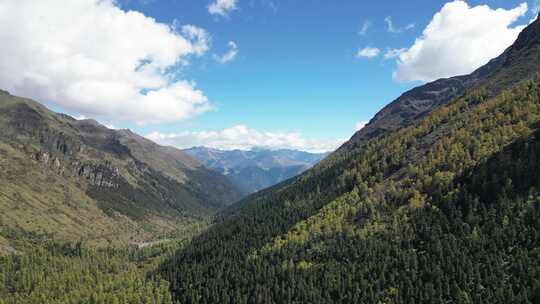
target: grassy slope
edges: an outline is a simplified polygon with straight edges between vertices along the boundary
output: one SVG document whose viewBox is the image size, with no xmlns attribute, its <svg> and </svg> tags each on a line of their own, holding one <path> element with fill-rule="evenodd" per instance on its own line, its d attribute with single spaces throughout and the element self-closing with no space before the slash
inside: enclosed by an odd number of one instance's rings
<svg viewBox="0 0 540 304">
<path fill-rule="evenodd" d="M 71 181 L 40 167 L 25 155 L 15 150 L 10 145 L 0 144 L 0 153 L 2 157 L 0 164 L 0 178 L 2 182 L 0 186 L 0 223 L 4 229 L 9 228 L 52 235 L 56 238 L 77 240 L 82 239 L 100 242 L 108 240 L 114 240 L 126 243 L 137 233 L 140 240 L 150 237 L 138 224 L 126 217 L 119 214 L 113 218 L 106 215 L 92 198 L 88 197 L 83 189 Z M 21 184 L 21 180 L 27 181 Z"/>
<path fill-rule="evenodd" d="M 70 117 L 52 112 L 34 101 L 0 93 L 0 224 L 4 237 L 9 230 L 46 234 L 58 239 L 73 240 L 81 239 L 97 244 L 139 242 L 200 229 L 206 225 L 211 214 L 228 203 L 232 203 L 240 195 L 225 177 L 205 169 L 195 161 L 178 150 L 159 146 L 131 132 L 110 130 L 93 121 L 77 121 Z M 112 187 L 93 184 L 89 177 L 81 176 L 82 166 L 91 167 L 117 185 Z M 44 163 L 43 153 L 47 153 L 49 161 Z M 120 175 L 114 175 L 115 168 Z"/>
</svg>

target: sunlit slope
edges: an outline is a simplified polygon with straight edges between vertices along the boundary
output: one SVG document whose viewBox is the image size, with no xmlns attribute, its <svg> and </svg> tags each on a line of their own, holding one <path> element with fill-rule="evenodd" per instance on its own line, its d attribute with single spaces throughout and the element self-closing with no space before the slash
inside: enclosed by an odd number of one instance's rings
<svg viewBox="0 0 540 304">
<path fill-rule="evenodd" d="M 0 222 L 3 236 L 9 238 L 10 231 L 44 233 L 60 239 L 80 239 L 99 242 L 119 240 L 125 242 L 144 240 L 189 226 L 205 222 L 210 215 L 239 198 L 239 192 L 224 176 L 204 168 L 197 162 L 179 150 L 160 146 L 127 130 L 111 130 L 92 120 L 76 120 L 66 115 L 54 113 L 34 101 L 17 97 L 0 92 Z"/>
<path fill-rule="evenodd" d="M 447 101 L 441 102 L 394 129 L 357 141 L 357 137 L 312 169 L 294 180 L 252 196 L 224 216 L 222 220 L 163 266 L 162 272 L 171 282 L 172 290 L 181 302 L 204 303 L 529 303 L 540 300 L 540 253 L 538 248 L 540 180 L 538 176 L 540 147 L 537 131 L 540 121 L 540 78 L 536 77 L 540 23 L 537 21 L 528 27 L 483 80 Z"/>
</svg>

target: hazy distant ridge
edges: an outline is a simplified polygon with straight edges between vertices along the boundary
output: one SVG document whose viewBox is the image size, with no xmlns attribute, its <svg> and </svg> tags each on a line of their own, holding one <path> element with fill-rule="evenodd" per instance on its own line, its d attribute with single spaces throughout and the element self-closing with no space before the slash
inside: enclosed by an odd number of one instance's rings
<svg viewBox="0 0 540 304">
<path fill-rule="evenodd" d="M 301 173 L 310 168 L 325 157 L 328 153 L 311 153 L 302 151 L 285 149 L 273 150 L 261 148 L 255 148 L 251 150 L 221 150 L 204 147 L 194 147 L 183 151 L 198 160 L 206 166 L 219 172 L 230 178 L 233 183 L 246 194 L 252 193 L 271 186 Z"/>
</svg>

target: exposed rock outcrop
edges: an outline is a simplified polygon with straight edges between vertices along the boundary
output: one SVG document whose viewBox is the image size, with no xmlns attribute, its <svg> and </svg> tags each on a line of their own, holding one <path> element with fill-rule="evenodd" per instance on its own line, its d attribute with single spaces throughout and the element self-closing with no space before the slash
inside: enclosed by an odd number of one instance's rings
<svg viewBox="0 0 540 304">
<path fill-rule="evenodd" d="M 33 159 L 39 162 L 42 166 L 52 170 L 56 173 L 68 177 L 66 176 L 82 179 L 92 186 L 112 188 L 119 188 L 119 180 L 121 177 L 118 168 L 112 165 L 111 161 L 104 161 L 101 163 L 82 162 L 78 161 L 66 162 L 61 160 L 60 157 L 54 155 L 49 152 L 40 151 L 33 156 Z"/>
</svg>

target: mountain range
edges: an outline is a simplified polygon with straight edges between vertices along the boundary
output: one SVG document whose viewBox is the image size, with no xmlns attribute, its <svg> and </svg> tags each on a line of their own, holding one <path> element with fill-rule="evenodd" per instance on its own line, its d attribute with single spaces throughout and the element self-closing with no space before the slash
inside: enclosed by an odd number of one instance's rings
<svg viewBox="0 0 540 304">
<path fill-rule="evenodd" d="M 249 150 L 221 150 L 204 147 L 194 147 L 189 149 L 184 150 L 184 152 L 196 159 L 209 168 L 215 170 L 228 177 L 235 185 L 239 189 L 246 194 L 250 194 L 269 187 L 295 176 L 310 168 L 324 158 L 329 153 L 310 153 L 296 150 L 282 149 L 275 150 L 260 148 L 256 148 Z"/>
<path fill-rule="evenodd" d="M 184 151 L 160 146 L 128 130 L 110 130 L 93 120 L 79 120 L 51 111 L 33 101 L 0 91 L 0 249 L 13 254 L 0 258 L 0 303 L 187 303 L 524 303 L 540 303 L 540 116 L 540 20 L 535 19 L 505 52 L 470 74 L 435 81 L 410 90 L 381 110 L 363 129 L 354 134 L 348 142 L 326 157 L 287 151 L 219 151 L 200 147 Z M 308 167 L 321 158 L 325 158 L 302 173 L 236 201 L 243 195 L 226 175 L 237 174 L 238 168 Z M 179 237 L 183 242 L 136 248 L 114 246 L 168 238 Z M 249 184 L 242 191 L 253 191 L 254 184 Z M 208 168 L 190 156 L 200 158 Z"/>
<path fill-rule="evenodd" d="M 101 243 L 114 242 L 126 243 L 151 239 L 156 236 L 206 222 L 211 215 L 240 198 L 240 192 L 222 175 L 206 168 L 180 150 L 160 146 L 128 130 L 111 130 L 93 120 L 77 120 L 64 114 L 54 113 L 35 101 L 13 96 L 7 92 L 0 91 L 0 221 L 2 228 L 19 232 L 51 235 L 55 238 Z"/>
<path fill-rule="evenodd" d="M 361 130 L 339 149 L 308 171 L 283 183 L 248 197 L 222 213 L 215 224 L 163 264 L 160 271 L 171 284 L 174 297 L 183 303 L 540 303 L 540 243 L 537 235 L 540 230 L 540 82 L 540 21 L 536 18 L 503 54 L 469 75 L 437 80 L 407 92 L 383 109 Z"/>
</svg>

